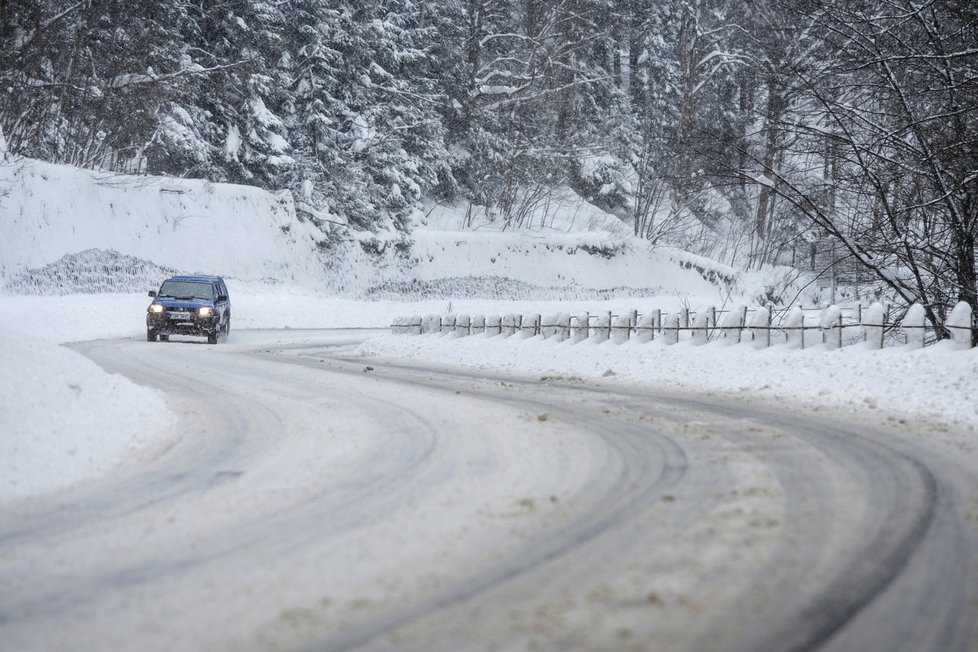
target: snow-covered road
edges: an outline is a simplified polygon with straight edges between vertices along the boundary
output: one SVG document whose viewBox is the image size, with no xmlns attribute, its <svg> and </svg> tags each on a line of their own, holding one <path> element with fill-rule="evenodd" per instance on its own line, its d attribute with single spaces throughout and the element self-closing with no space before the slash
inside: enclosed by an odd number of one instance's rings
<svg viewBox="0 0 978 652">
<path fill-rule="evenodd" d="M 352 349 L 369 331 L 292 331 L 237 331 L 230 343 L 213 347 L 189 342 L 97 341 L 74 346 L 102 367 L 163 391 L 176 420 L 162 441 L 116 471 L 58 494 L 16 502 L 0 514 L 0 650 L 709 650 L 853 650 L 974 651 L 978 639 L 978 453 L 943 437 L 939 426 L 890 422 L 885 429 L 825 416 L 568 377 L 503 378 L 470 370 L 438 369 L 355 356 Z"/>
</svg>

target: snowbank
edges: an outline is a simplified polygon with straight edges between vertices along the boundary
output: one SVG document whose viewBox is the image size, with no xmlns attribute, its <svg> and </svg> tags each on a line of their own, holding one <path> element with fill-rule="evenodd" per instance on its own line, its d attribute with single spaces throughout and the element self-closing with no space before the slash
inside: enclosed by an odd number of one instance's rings
<svg viewBox="0 0 978 652">
<path fill-rule="evenodd" d="M 823 345 L 797 351 L 782 344 L 758 351 L 750 341 L 731 346 L 719 341 L 698 347 L 689 342 L 668 346 L 659 341 L 644 344 L 632 341 L 622 344 L 587 341 L 577 344 L 538 337 L 525 339 L 478 335 L 457 339 L 437 334 L 421 336 L 393 335 L 372 338 L 359 347 L 360 354 L 522 374 L 589 379 L 613 377 L 666 389 L 723 392 L 747 397 L 772 399 L 817 409 L 828 408 L 852 411 L 877 411 L 884 418 L 922 417 L 965 427 L 973 432 L 978 424 L 978 349 L 962 350 L 947 342 L 923 349 L 896 347 L 875 351 L 857 347 L 829 350 Z"/>
<path fill-rule="evenodd" d="M 110 250 L 167 268 L 188 272 L 220 273 L 245 280 L 295 280 L 311 283 L 324 279 L 324 271 L 316 253 L 316 239 L 324 237 L 315 227 L 296 220 L 291 193 L 274 194 L 254 187 L 183 179 L 110 174 L 19 158 L 0 165 L 0 205 L 3 215 L 3 236 L 0 240 L 0 280 L 10 280 L 29 269 L 43 268 L 67 255 L 91 249 Z M 103 291 L 96 286 L 86 291 Z"/>
<path fill-rule="evenodd" d="M 118 375 L 110 375 L 84 357 L 65 348 L 1 326 L 2 352 L 0 370 L 0 502 L 48 492 L 68 486 L 81 479 L 103 472 L 155 439 L 172 418 L 160 393 L 137 385 Z"/>
</svg>

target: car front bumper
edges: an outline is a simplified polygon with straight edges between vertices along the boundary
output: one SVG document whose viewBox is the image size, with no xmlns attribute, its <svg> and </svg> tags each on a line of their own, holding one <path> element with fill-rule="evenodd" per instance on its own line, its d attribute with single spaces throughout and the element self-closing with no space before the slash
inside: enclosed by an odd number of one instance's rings
<svg viewBox="0 0 978 652">
<path fill-rule="evenodd" d="M 148 313 L 146 321 L 147 328 L 159 333 L 168 334 L 206 336 L 213 335 L 219 330 L 219 315 L 204 317 L 194 314 L 165 312 L 160 314 Z"/>
</svg>

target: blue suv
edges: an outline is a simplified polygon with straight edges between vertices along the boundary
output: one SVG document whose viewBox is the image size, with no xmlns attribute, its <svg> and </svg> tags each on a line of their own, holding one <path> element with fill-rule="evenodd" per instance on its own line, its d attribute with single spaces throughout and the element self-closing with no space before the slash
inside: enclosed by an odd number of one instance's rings
<svg viewBox="0 0 978 652">
<path fill-rule="evenodd" d="M 149 296 L 155 298 L 146 311 L 147 341 L 168 341 L 171 334 L 198 336 L 206 336 L 209 344 L 216 344 L 221 334 L 226 339 L 230 330 L 231 308 L 228 291 L 223 278 L 216 276 L 192 275 L 172 276 L 164 281 L 158 291 L 150 291 Z"/>
</svg>

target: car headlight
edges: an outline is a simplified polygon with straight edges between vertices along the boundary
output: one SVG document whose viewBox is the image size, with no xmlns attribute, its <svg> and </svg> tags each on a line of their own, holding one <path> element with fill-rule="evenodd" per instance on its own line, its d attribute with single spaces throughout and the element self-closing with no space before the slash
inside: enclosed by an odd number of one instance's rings
<svg viewBox="0 0 978 652">
<path fill-rule="evenodd" d="M 213 315 L 213 309 L 207 306 L 199 308 L 198 313 L 199 317 L 209 317 Z"/>
<path fill-rule="evenodd" d="M 164 309 L 163 305 L 159 304 L 151 304 L 149 308 L 149 312 L 155 314 L 159 314 L 163 313 Z"/>
</svg>

